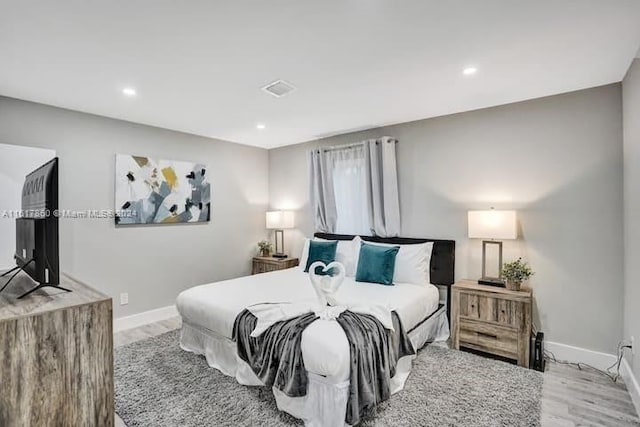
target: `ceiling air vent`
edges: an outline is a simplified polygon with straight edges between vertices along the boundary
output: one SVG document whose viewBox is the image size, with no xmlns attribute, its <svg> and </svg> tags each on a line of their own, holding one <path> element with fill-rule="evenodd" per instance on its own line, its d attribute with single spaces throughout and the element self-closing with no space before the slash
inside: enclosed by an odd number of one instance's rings
<svg viewBox="0 0 640 427">
<path fill-rule="evenodd" d="M 293 85 L 282 80 L 277 80 L 263 87 L 262 90 L 278 98 L 280 98 L 290 93 L 296 89 Z"/>
</svg>

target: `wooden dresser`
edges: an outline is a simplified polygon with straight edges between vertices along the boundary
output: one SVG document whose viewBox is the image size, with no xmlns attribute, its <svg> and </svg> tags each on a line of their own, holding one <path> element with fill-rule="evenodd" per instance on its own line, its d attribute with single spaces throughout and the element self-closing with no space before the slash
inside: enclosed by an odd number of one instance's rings
<svg viewBox="0 0 640 427">
<path fill-rule="evenodd" d="M 31 426 L 114 426 L 112 302 L 110 298 L 65 275 L 61 275 L 61 286 L 73 290 L 69 293 L 50 288 L 41 289 L 20 301 L 15 298 L 32 287 L 33 283 L 23 272 L 0 294 L 0 426 L 24 427 Z M 5 282 L 7 278 L 0 278 L 0 288 Z"/>
<path fill-rule="evenodd" d="M 481 285 L 474 281 L 464 280 L 458 282 L 452 286 L 452 344 L 455 349 L 466 348 L 492 354 L 517 361 L 518 365 L 528 367 L 530 347 L 532 292 L 528 287 L 516 292 L 504 288 Z"/>
<path fill-rule="evenodd" d="M 252 274 L 256 274 L 263 273 L 271 271 L 280 270 L 291 268 L 297 266 L 299 262 L 298 258 L 287 258 L 281 259 L 270 257 L 254 257 L 253 259 Z"/>
</svg>

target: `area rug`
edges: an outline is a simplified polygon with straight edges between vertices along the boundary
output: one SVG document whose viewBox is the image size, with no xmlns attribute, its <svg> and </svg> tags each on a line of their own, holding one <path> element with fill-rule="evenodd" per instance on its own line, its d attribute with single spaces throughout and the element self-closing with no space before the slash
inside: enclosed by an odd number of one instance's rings
<svg viewBox="0 0 640 427">
<path fill-rule="evenodd" d="M 207 365 L 204 357 L 183 351 L 178 345 L 179 331 L 173 331 L 162 335 L 120 347 L 115 349 L 115 381 L 116 411 L 128 427 L 149 426 L 289 426 L 302 425 L 301 421 L 277 410 L 274 398 L 269 388 L 244 386 Z M 540 426 L 542 375 L 538 372 L 467 353 L 431 345 L 422 349 L 414 362 L 412 371 L 404 389 L 380 406 L 376 417 L 365 421 L 360 425 L 368 426 Z"/>
</svg>

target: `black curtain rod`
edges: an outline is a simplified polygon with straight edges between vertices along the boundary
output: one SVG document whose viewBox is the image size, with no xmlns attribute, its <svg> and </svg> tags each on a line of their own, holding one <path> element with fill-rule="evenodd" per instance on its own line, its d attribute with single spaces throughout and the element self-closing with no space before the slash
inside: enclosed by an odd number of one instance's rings
<svg viewBox="0 0 640 427">
<path fill-rule="evenodd" d="M 348 144 L 340 146 L 335 146 L 324 148 L 317 148 L 316 151 L 319 152 L 322 150 L 325 151 L 332 151 L 350 149 L 354 149 L 364 145 L 364 142 L 361 142 L 357 143 Z M 399 141 L 394 139 L 392 140 L 388 140 L 385 142 L 391 142 L 393 141 L 396 145 Z M 380 145 L 380 141 L 375 141 L 376 145 Z"/>
</svg>

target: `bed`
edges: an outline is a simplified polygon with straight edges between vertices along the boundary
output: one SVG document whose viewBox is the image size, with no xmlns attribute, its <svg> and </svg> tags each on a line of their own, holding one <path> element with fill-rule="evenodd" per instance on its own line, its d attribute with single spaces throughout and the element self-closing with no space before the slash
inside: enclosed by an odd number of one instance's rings
<svg viewBox="0 0 640 427">
<path fill-rule="evenodd" d="M 180 340 L 181 349 L 205 356 L 210 366 L 246 385 L 263 385 L 248 365 L 237 356 L 236 344 L 232 339 L 235 318 L 247 307 L 255 304 L 314 301 L 316 297 L 304 266 L 198 286 L 182 292 L 177 299 L 177 307 L 183 321 Z M 395 283 L 395 287 L 357 282 L 351 277 L 346 277 L 337 294 L 342 302 L 357 304 L 387 305 L 396 311 L 415 349 L 420 349 L 426 342 L 445 341 L 449 335 L 449 326 L 445 308 L 440 302 L 438 289 L 432 284 L 453 284 L 454 242 L 445 240 L 361 237 L 366 241 L 406 245 L 433 242 L 430 264 L 431 283 L 424 286 L 406 283 Z M 305 421 L 309 426 L 344 426 L 349 387 L 349 344 L 344 332 L 335 321 L 318 319 L 305 329 L 302 336 L 301 348 L 305 367 L 308 374 L 307 396 L 291 398 L 274 387 L 273 391 L 279 409 Z M 400 359 L 391 382 L 392 394 L 402 389 L 411 369 L 412 355 Z M 351 240 L 355 236 L 316 234 L 316 238 L 344 241 Z"/>
</svg>

